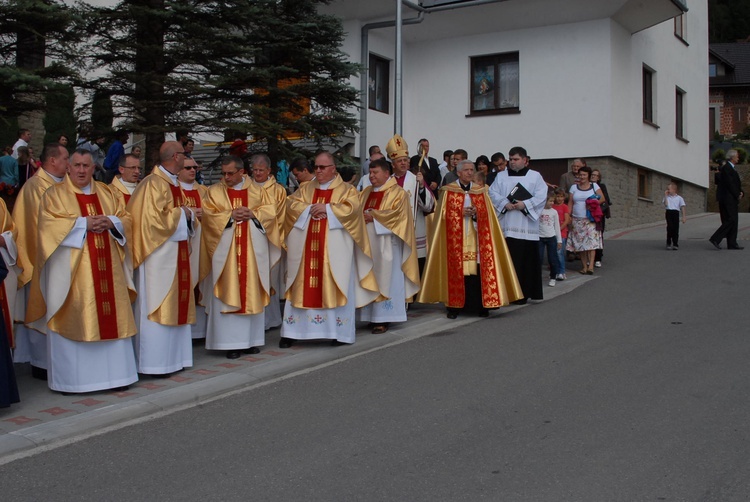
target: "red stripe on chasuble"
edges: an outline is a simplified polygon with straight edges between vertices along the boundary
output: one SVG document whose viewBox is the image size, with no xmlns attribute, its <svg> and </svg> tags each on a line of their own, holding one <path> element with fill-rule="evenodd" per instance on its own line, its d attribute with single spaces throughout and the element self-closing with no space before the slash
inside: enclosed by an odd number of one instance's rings
<svg viewBox="0 0 750 502">
<path fill-rule="evenodd" d="M 385 192 L 379 192 L 371 191 L 365 204 L 363 210 L 367 210 L 369 209 L 376 210 L 380 209 L 380 207 Z"/>
<path fill-rule="evenodd" d="M 130 194 L 123 194 L 126 205 L 128 204 L 130 199 L 133 196 Z"/>
<path fill-rule="evenodd" d="M 495 261 L 494 244 L 492 238 L 489 219 L 490 211 L 487 207 L 485 198 L 479 194 L 471 194 L 472 205 L 476 208 L 477 224 L 478 251 L 480 259 L 480 271 L 481 275 L 480 279 L 482 294 L 482 303 L 484 308 L 496 308 L 501 306 L 501 301 L 499 287 L 496 270 L 497 264 Z"/>
<path fill-rule="evenodd" d="M 0 285 L 0 307 L 2 310 L 3 319 L 6 330 L 10 348 L 15 348 L 14 341 L 12 326 L 12 318 L 10 314 L 9 306 L 7 298 L 5 283 L 3 281 Z"/>
<path fill-rule="evenodd" d="M 235 312 L 242 313 L 246 312 L 247 298 L 247 260 L 249 232 L 249 226 L 250 222 L 236 222 L 234 229 L 235 249 L 237 261 L 237 269 L 239 281 L 240 299 L 240 308 Z M 240 207 L 248 207 L 248 190 L 241 190 L 229 189 L 227 190 L 233 209 Z"/>
<path fill-rule="evenodd" d="M 305 251 L 303 301 L 303 308 L 323 308 L 323 286 L 322 282 L 324 257 L 326 249 L 327 223 L 326 219 L 315 220 L 311 219 L 307 232 L 305 246 Z M 326 190 L 316 189 L 311 203 L 329 204 L 332 196 L 332 190 Z"/>
<path fill-rule="evenodd" d="M 443 195 L 447 196 L 445 209 L 446 213 L 446 241 L 447 257 L 448 301 L 447 307 L 456 308 L 462 308 L 465 303 L 465 289 L 463 269 L 463 242 L 464 220 L 463 211 L 465 194 L 448 191 Z"/>
<path fill-rule="evenodd" d="M 100 338 L 102 340 L 113 340 L 118 338 L 118 329 L 116 303 L 114 293 L 113 264 L 111 258 L 111 247 L 108 232 L 98 234 L 90 231 L 86 233 L 87 247 L 89 254 L 92 271 Z M 99 200 L 96 194 L 75 194 L 82 216 L 102 215 L 103 211 Z"/>
<path fill-rule="evenodd" d="M 189 252 L 188 241 L 178 241 L 178 260 L 177 264 L 178 286 L 178 325 L 183 325 L 187 324 L 190 303 L 191 288 Z M 180 207 L 186 205 L 186 201 L 181 188 L 170 184 L 170 188 L 173 198 L 173 207 Z"/>
<path fill-rule="evenodd" d="M 197 190 L 188 190 L 182 189 L 185 196 L 186 202 L 185 200 L 185 205 L 189 207 L 195 207 L 200 208 L 202 207 L 200 195 Z"/>
</svg>

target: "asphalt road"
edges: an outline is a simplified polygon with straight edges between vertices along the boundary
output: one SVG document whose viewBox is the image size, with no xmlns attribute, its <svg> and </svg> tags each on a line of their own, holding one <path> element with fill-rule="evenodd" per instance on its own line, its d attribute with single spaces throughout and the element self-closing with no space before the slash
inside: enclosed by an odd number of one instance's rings
<svg viewBox="0 0 750 502">
<path fill-rule="evenodd" d="M 750 501 L 749 380 L 750 341 L 746 320 L 750 251 L 716 251 L 704 240 L 683 242 L 679 252 L 665 251 L 660 243 L 620 239 L 609 244 L 599 277 L 566 295 L 451 331 L 437 333 L 190 409 L 0 466 L 0 492 L 4 501 L 195 500 L 328 501 L 370 500 L 615 501 Z"/>
</svg>

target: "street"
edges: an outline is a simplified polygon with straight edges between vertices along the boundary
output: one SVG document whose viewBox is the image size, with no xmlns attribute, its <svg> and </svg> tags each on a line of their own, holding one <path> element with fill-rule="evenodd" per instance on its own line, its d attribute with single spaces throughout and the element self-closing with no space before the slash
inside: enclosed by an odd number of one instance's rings
<svg viewBox="0 0 750 502">
<path fill-rule="evenodd" d="M 378 350 L 181 411 L 0 465 L 0 491 L 5 501 L 193 500 L 334 501 L 354 500 L 633 501 L 750 501 L 749 380 L 750 339 L 744 313 L 750 275 L 750 248 L 743 251 L 716 251 L 690 221 L 684 228 L 679 252 L 664 250 L 662 229 L 607 241 L 603 266 L 592 280 L 568 294 L 470 324 Z M 740 239 L 747 239 L 749 220 L 740 217 Z M 577 275 L 578 264 L 570 264 L 569 276 Z M 717 215 L 703 225 L 713 229 Z"/>
</svg>

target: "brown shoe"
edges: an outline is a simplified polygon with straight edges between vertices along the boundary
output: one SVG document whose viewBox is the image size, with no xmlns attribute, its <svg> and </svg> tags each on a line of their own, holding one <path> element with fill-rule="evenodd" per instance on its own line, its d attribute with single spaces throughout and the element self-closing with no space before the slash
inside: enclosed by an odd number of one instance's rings
<svg viewBox="0 0 750 502">
<path fill-rule="evenodd" d="M 385 333 L 388 329 L 388 324 L 378 324 L 371 330 L 372 334 L 380 334 Z"/>
</svg>

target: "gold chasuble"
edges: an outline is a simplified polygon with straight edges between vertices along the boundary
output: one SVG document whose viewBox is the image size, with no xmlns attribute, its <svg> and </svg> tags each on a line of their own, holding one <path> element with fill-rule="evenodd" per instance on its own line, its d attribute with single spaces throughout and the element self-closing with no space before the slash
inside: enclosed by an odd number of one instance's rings
<svg viewBox="0 0 750 502">
<path fill-rule="evenodd" d="M 115 176 L 109 186 L 111 190 L 115 191 L 115 194 L 121 194 L 124 199 L 126 206 L 132 195 L 128 189 L 122 182 L 121 178 L 119 176 Z"/>
<path fill-rule="evenodd" d="M 36 174 L 27 180 L 18 195 L 13 210 L 13 218 L 18 230 L 18 263 L 24 272 L 18 276 L 18 288 L 22 287 L 31 281 L 37 251 L 36 246 L 36 233 L 40 202 L 44 193 L 48 188 L 57 183 L 45 170 L 39 169 Z"/>
<path fill-rule="evenodd" d="M 175 186 L 158 166 L 152 173 L 140 182 L 126 208 L 133 217 L 133 266 L 135 271 L 162 246 L 166 244 L 168 240 L 177 230 L 183 211 L 182 207 L 188 205 L 187 200 L 180 186 Z M 163 277 L 171 285 L 159 305 L 148 312 L 148 320 L 166 326 L 177 326 L 195 323 L 195 301 L 190 266 L 190 248 L 189 239 L 175 243 L 173 257 L 177 265 L 172 278 Z M 198 221 L 194 220 L 192 225 L 199 225 Z"/>
<path fill-rule="evenodd" d="M 0 233 L 10 233 L 11 237 L 16 248 L 16 256 L 14 260 L 9 248 L 10 248 L 12 243 L 8 243 L 6 237 L 6 248 L 0 248 L 3 258 L 6 262 L 8 271 L 8 275 L 4 281 L 0 282 L 0 308 L 2 309 L 3 319 L 11 348 L 15 348 L 13 330 L 15 303 L 18 286 L 18 276 L 22 275 L 24 266 L 20 261 L 25 254 L 21 255 L 20 245 L 18 241 L 18 231 L 4 201 L 0 198 Z M 25 267 L 30 269 L 30 265 L 26 262 Z M 12 264 L 15 260 L 15 266 Z"/>
<path fill-rule="evenodd" d="M 391 177 L 383 185 L 378 192 L 374 191 L 372 186 L 366 186 L 359 196 L 363 204 L 363 211 L 370 210 L 374 220 L 385 227 L 404 243 L 405 247 L 402 258 L 401 269 L 404 274 L 406 295 L 409 299 L 420 289 L 420 281 L 414 222 L 408 193 L 399 186 L 395 178 Z M 372 255 L 375 262 L 375 273 L 381 293 L 385 296 L 389 296 L 386 292 L 389 287 L 390 265 L 384 266 L 378 266 L 378 253 L 375 247 L 375 237 L 370 236 Z"/>
<path fill-rule="evenodd" d="M 276 221 L 279 227 L 281 241 L 285 247 L 285 238 L 284 227 L 286 211 L 286 203 L 287 195 L 286 191 L 282 185 L 278 183 L 274 177 L 270 177 L 261 187 L 269 194 L 276 205 L 277 211 Z"/>
<path fill-rule="evenodd" d="M 479 262 L 482 306 L 486 308 L 497 308 L 523 297 L 513 264 L 486 187 L 478 188 L 473 185 L 469 192 L 463 191 L 458 183 L 454 182 L 441 188 L 440 206 L 423 276 L 423 282 L 417 301 L 423 303 L 443 302 L 448 308 L 463 308 L 465 301 L 465 290 L 464 275 L 477 275 L 477 257 Z M 465 197 L 467 193 L 476 209 L 476 229 L 472 220 L 463 216 Z"/>
<path fill-rule="evenodd" d="M 44 333 L 47 328 L 70 340 L 84 342 L 111 340 L 133 336 L 136 332 L 131 303 L 135 298 L 135 290 L 129 287 L 123 265 L 125 252 L 109 231 L 101 233 L 87 232 L 82 249 L 60 245 L 74 227 L 78 218 L 96 215 L 116 216 L 122 223 L 126 240 L 130 238 L 131 219 L 120 199 L 104 183 L 92 182 L 90 195 L 85 194 L 66 177 L 63 182 L 50 188 L 43 197 L 39 215 L 37 259 L 31 286 L 26 318 L 30 326 Z M 60 269 L 69 263 L 70 277 L 58 277 Z"/>
<path fill-rule="evenodd" d="M 344 182 L 338 174 L 324 191 L 315 179 L 304 184 L 293 194 L 287 198 L 285 233 L 287 237 L 287 290 L 285 295 L 294 307 L 309 309 L 328 309 L 344 306 L 350 301 L 347 297 L 348 284 L 337 282 L 336 277 L 349 277 L 353 258 L 357 269 L 358 297 L 351 299 L 357 307 L 364 306 L 380 296 L 373 270 L 369 244 L 360 201 L 356 189 Z M 348 256 L 338 260 L 332 258 L 340 249 L 330 242 L 331 237 L 328 218 L 310 219 L 305 231 L 295 226 L 304 211 L 315 203 L 327 204 L 354 243 L 354 256 Z"/>
<path fill-rule="evenodd" d="M 206 253 L 201 256 L 201 270 L 212 268 L 212 263 L 220 266 L 212 270 L 214 274 L 220 274 L 217 279 L 214 275 L 214 296 L 233 309 L 222 313 L 252 315 L 261 313 L 270 300 L 270 286 L 267 279 L 263 281 L 259 273 L 259 268 L 268 276 L 267 270 L 278 261 L 282 244 L 278 225 L 276 219 L 277 211 L 275 203 L 268 192 L 245 176 L 240 189 L 227 188 L 222 182 L 212 185 L 204 202 L 204 210 L 202 230 Z M 252 210 L 255 218 L 262 226 L 269 245 L 268 250 L 254 249 L 252 233 L 262 233 L 253 220 L 241 222 L 231 220 L 232 210 L 239 207 L 246 207 Z M 233 234 L 222 268 L 221 263 L 225 256 L 216 256 L 217 250 L 220 246 L 225 230 L 233 227 Z M 258 255 L 265 256 L 265 263 L 258 263 Z"/>
</svg>

